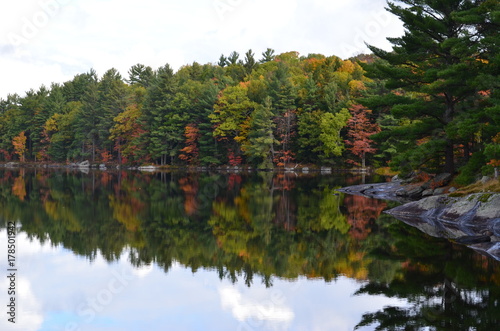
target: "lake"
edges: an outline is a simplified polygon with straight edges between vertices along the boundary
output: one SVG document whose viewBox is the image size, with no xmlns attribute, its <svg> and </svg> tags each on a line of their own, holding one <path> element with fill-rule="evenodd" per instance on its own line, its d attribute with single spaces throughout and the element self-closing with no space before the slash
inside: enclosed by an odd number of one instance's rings
<svg viewBox="0 0 500 331">
<path fill-rule="evenodd" d="M 430 237 L 382 212 L 397 203 L 337 193 L 336 189 L 344 186 L 385 180 L 381 178 L 363 178 L 348 174 L 171 172 L 149 173 L 122 171 L 91 171 L 87 174 L 75 170 L 1 169 L 0 174 L 0 302 L 5 311 L 1 315 L 0 330 L 277 330 L 414 330 L 494 330 L 500 323 L 500 263 L 449 241 Z M 9 254 L 8 244 L 14 244 L 15 254 Z M 7 306 L 13 300 L 14 310 Z"/>
</svg>

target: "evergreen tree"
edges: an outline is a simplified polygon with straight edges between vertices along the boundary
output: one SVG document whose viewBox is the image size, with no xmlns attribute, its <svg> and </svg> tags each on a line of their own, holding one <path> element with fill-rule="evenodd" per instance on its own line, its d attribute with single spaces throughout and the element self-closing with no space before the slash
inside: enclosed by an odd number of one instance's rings
<svg viewBox="0 0 500 331">
<path fill-rule="evenodd" d="M 126 110 L 128 98 L 126 86 L 117 70 L 113 68 L 106 72 L 101 79 L 98 85 L 98 106 L 99 110 L 98 115 L 97 127 L 99 142 L 99 149 L 105 162 L 110 158 L 113 147 L 113 143 L 110 138 L 110 130 L 114 124 L 114 118 Z"/>
<path fill-rule="evenodd" d="M 136 64 L 130 68 L 128 72 L 130 78 L 126 81 L 130 84 L 137 84 L 143 87 L 147 88 L 149 87 L 154 76 L 154 72 L 152 68 L 148 66 L 146 66 L 142 64 Z"/>
<path fill-rule="evenodd" d="M 92 84 L 88 85 L 82 100 L 82 107 L 78 115 L 76 126 L 76 132 L 74 144 L 74 147 L 79 146 L 80 151 L 76 154 L 83 158 L 90 157 L 91 161 L 95 163 L 96 157 L 96 152 L 98 147 L 99 135 L 98 122 L 99 124 L 99 113 L 100 109 L 99 104 L 99 94 L 97 80 Z"/>
<path fill-rule="evenodd" d="M 225 67 L 228 63 L 228 59 L 222 54 L 219 59 L 218 64 L 221 67 Z"/>
<path fill-rule="evenodd" d="M 399 5 L 389 2 L 389 11 L 401 19 L 406 30 L 402 37 L 389 39 L 394 46 L 391 53 L 372 46 L 368 47 L 383 60 L 365 66 L 369 76 L 388 80 L 386 85 L 395 94 L 386 96 L 385 104 L 392 107 L 392 113 L 398 118 L 408 118 L 412 122 L 405 128 L 406 136 L 412 138 L 416 147 L 406 151 L 401 151 L 401 160 L 410 160 L 413 168 L 422 166 L 430 161 L 437 161 L 444 171 L 452 173 L 456 170 L 454 151 L 457 147 L 457 142 L 450 130 L 457 118 L 470 111 L 470 100 L 477 97 L 478 91 L 477 78 L 483 66 L 482 61 L 478 61 L 477 46 L 480 40 L 469 32 L 476 30 L 476 26 L 458 18 L 484 1 L 450 0 L 443 1 L 429 0 L 401 0 Z M 364 104 L 370 108 L 370 99 Z"/>
<path fill-rule="evenodd" d="M 22 98 L 20 110 L 24 119 L 24 126 L 27 139 L 26 147 L 27 147 L 26 155 L 31 159 L 35 161 L 37 160 L 37 155 L 41 148 L 42 132 L 43 125 L 50 115 L 45 105 L 49 90 L 43 85 L 37 92 L 31 90 L 27 92 L 25 97 Z"/>
<path fill-rule="evenodd" d="M 251 74 L 252 70 L 256 67 L 257 63 L 254 56 L 256 56 L 255 55 L 250 48 L 245 54 L 245 59 L 244 66 L 247 74 Z"/>
<path fill-rule="evenodd" d="M 260 168 L 269 169 L 273 167 L 274 153 L 274 145 L 278 143 L 273 134 L 273 129 L 275 125 L 272 120 L 273 117 L 271 100 L 269 96 L 263 105 L 258 106 L 252 114 L 250 122 L 250 130 L 247 141 L 243 147 L 245 153 L 251 162 Z"/>
<path fill-rule="evenodd" d="M 171 163 L 181 148 L 181 144 L 183 137 L 185 122 L 185 114 L 180 113 L 174 106 L 174 100 L 178 86 L 173 71 L 170 66 L 167 64 L 157 70 L 154 81 L 148 91 L 143 110 L 143 117 L 146 133 L 143 138 L 147 140 L 147 151 L 151 157 L 162 165 L 166 164 L 169 157 Z"/>
<path fill-rule="evenodd" d="M 275 52 L 273 49 L 269 48 L 267 48 L 265 52 L 262 53 L 262 59 L 259 61 L 262 63 L 270 62 L 274 60 L 275 56 L 274 54 Z"/>
</svg>

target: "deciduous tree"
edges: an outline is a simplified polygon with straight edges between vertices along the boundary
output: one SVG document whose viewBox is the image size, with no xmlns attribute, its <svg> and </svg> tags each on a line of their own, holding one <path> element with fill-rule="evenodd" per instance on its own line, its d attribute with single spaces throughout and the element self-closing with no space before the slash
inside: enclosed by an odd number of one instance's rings
<svg viewBox="0 0 500 331">
<path fill-rule="evenodd" d="M 367 154 L 372 154 L 376 152 L 376 148 L 373 147 L 374 141 L 370 139 L 370 136 L 379 132 L 380 130 L 378 124 L 372 122 L 369 117 L 371 115 L 372 111 L 358 104 L 355 104 L 350 109 L 351 116 L 348 121 L 348 127 L 347 138 L 344 143 L 349 146 L 349 151 L 353 154 L 361 159 L 361 168 L 366 168 L 366 162 L 365 164 Z"/>
<path fill-rule="evenodd" d="M 21 162 L 25 162 L 25 155 L 27 148 L 26 149 L 26 144 L 27 138 L 24 131 L 23 131 L 12 140 L 12 144 L 14 148 L 15 153 L 17 154 Z"/>
</svg>

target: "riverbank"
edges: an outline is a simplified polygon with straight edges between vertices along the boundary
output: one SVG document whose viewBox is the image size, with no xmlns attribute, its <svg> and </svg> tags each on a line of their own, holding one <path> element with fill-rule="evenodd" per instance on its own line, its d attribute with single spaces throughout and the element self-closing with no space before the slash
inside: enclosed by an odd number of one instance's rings
<svg viewBox="0 0 500 331">
<path fill-rule="evenodd" d="M 488 179 L 484 178 L 479 183 L 460 189 L 456 189 L 451 193 L 445 193 L 413 199 L 406 194 L 401 194 L 402 190 L 407 192 L 415 189 L 415 185 L 406 185 L 400 181 L 347 187 L 338 190 L 341 192 L 373 198 L 395 201 L 403 204 L 385 212 L 408 224 L 417 228 L 431 236 L 445 238 L 457 243 L 465 245 L 500 262 L 500 193 L 498 189 L 500 185 L 498 179 Z M 444 192 L 450 188 L 444 188 Z"/>
</svg>

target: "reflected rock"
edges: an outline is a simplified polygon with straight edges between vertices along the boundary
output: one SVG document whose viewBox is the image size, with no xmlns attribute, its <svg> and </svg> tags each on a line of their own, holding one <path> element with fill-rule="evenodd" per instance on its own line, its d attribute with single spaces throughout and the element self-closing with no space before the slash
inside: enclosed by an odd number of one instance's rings
<svg viewBox="0 0 500 331">
<path fill-rule="evenodd" d="M 462 197 L 435 196 L 412 202 L 392 209 L 386 212 L 406 223 L 415 227 L 432 236 L 451 239 L 459 243 L 467 245 L 500 261 L 500 255 L 498 250 L 500 234 L 500 193 L 477 193 Z"/>
</svg>

